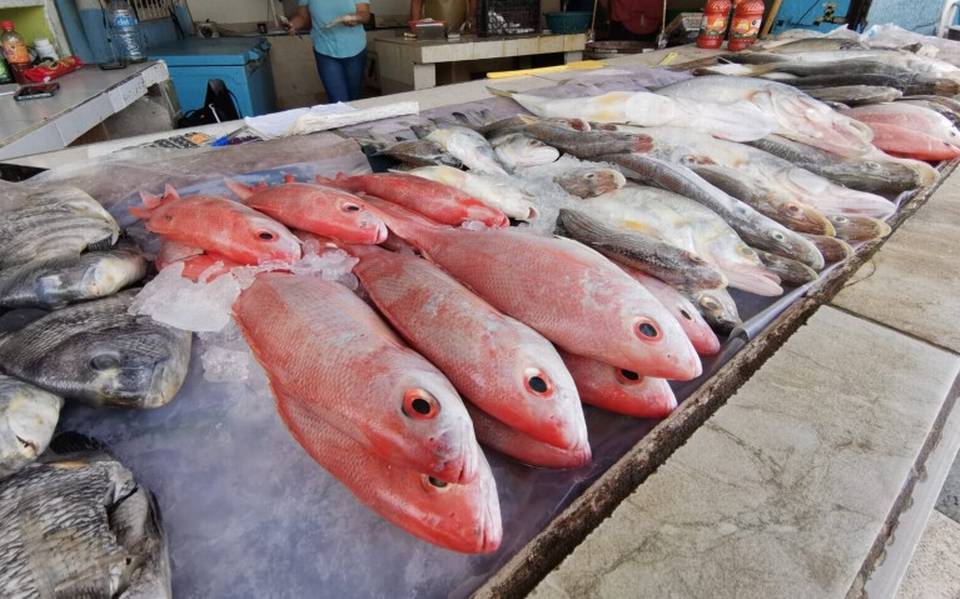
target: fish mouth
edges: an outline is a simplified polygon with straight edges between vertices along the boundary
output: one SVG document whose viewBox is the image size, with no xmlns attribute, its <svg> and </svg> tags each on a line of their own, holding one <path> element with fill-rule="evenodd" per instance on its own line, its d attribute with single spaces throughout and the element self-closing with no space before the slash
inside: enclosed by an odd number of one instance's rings
<svg viewBox="0 0 960 599">
<path fill-rule="evenodd" d="M 804 205 L 792 204 L 787 210 L 784 216 L 782 224 L 795 231 L 801 233 L 829 236 L 831 237 L 835 235 L 835 228 L 828 218 L 818 210 L 812 207 Z"/>
<path fill-rule="evenodd" d="M 853 216 L 835 215 L 830 218 L 837 230 L 836 237 L 848 242 L 860 242 L 883 238 L 890 234 L 892 230 L 888 224 L 880 220 L 865 216 Z"/>
<path fill-rule="evenodd" d="M 784 294 L 778 277 L 764 268 L 759 266 L 754 268 L 725 269 L 724 273 L 728 280 L 729 286 L 758 295 L 770 297 L 774 297 Z"/>
<path fill-rule="evenodd" d="M 498 494 L 495 480 L 484 457 L 483 462 L 482 468 L 483 474 L 480 482 L 483 507 L 479 515 L 480 520 L 479 525 L 480 534 L 475 547 L 474 553 L 490 553 L 496 551 L 502 543 L 503 529 Z"/>
<path fill-rule="evenodd" d="M 718 354 L 721 348 L 721 344 L 719 339 L 712 331 L 708 332 L 704 331 L 695 335 L 691 340 L 698 354 L 702 356 L 712 356 Z"/>
<path fill-rule="evenodd" d="M 384 242 L 387 238 L 389 234 L 389 231 L 386 224 L 382 221 L 377 224 L 376 230 L 376 234 L 373 243 L 378 245 Z"/>
</svg>

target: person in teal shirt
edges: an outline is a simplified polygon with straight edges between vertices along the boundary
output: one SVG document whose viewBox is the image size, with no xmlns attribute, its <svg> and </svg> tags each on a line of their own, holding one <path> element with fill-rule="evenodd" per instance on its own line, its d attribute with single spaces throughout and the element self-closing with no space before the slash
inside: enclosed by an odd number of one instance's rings
<svg viewBox="0 0 960 599">
<path fill-rule="evenodd" d="M 330 102 L 343 102 L 358 99 L 362 93 L 366 60 L 366 38 L 363 26 L 370 18 L 369 3 L 359 3 L 352 0 L 299 0 L 298 12 L 290 20 L 289 33 L 294 34 L 310 25 L 311 36 L 318 72 Z"/>
</svg>

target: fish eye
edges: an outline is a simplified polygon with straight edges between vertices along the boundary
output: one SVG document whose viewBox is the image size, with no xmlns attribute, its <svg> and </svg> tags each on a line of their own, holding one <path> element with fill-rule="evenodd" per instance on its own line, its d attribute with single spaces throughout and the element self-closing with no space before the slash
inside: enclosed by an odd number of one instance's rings
<svg viewBox="0 0 960 599">
<path fill-rule="evenodd" d="M 439 413 L 440 407 L 435 398 L 423 389 L 413 389 L 405 391 L 403 399 L 402 411 L 406 417 L 418 420 L 432 419 Z"/>
<path fill-rule="evenodd" d="M 693 318 L 689 312 L 684 308 L 680 308 L 679 311 L 680 315 L 684 318 L 691 321 L 693 320 Z"/>
<path fill-rule="evenodd" d="M 590 180 L 592 181 L 598 177 L 597 173 L 593 172 L 592 172 L 585 174 L 585 179 Z"/>
<path fill-rule="evenodd" d="M 548 396 L 552 395 L 552 386 L 549 377 L 544 373 L 537 369 L 528 369 L 525 374 L 525 385 L 528 390 L 537 395 L 544 396 Z"/>
<path fill-rule="evenodd" d="M 620 383 L 627 385 L 637 384 L 643 381 L 643 377 L 637 373 L 637 372 L 625 369 L 616 369 L 616 377 Z"/>
<path fill-rule="evenodd" d="M 267 241 L 271 241 L 277 238 L 275 234 L 269 231 L 263 230 L 257 232 L 257 237 L 262 240 Z"/>
<path fill-rule="evenodd" d="M 345 212 L 353 212 L 360 211 L 361 207 L 355 204 L 351 203 L 346 203 L 340 208 Z"/>
<path fill-rule="evenodd" d="M 843 216 L 835 216 L 833 217 L 832 218 L 833 222 L 842 224 L 848 222 L 847 218 Z"/>
<path fill-rule="evenodd" d="M 634 328 L 637 335 L 646 340 L 656 340 L 660 338 L 662 334 L 658 326 L 650 320 L 646 318 L 639 318 L 635 323 Z"/>
<path fill-rule="evenodd" d="M 880 164 L 876 162 L 869 161 L 864 163 L 863 162 L 863 166 L 867 168 L 865 169 L 872 170 L 880 170 L 881 166 Z"/>
<path fill-rule="evenodd" d="M 753 249 L 746 245 L 741 245 L 738 249 L 740 254 L 746 257 L 751 257 L 756 255 Z M 776 239 L 776 235 L 779 233 L 774 233 L 774 239 Z"/>
<path fill-rule="evenodd" d="M 718 301 L 708 296 L 703 296 L 699 301 L 700 305 L 706 309 L 711 311 L 715 311 L 720 309 L 720 305 Z"/>
<path fill-rule="evenodd" d="M 794 204 L 789 204 L 787 207 L 787 211 L 794 215 L 798 215 L 802 213 L 802 210 L 798 205 Z"/>
<path fill-rule="evenodd" d="M 785 237 L 782 232 L 778 231 L 774 231 L 771 236 L 776 240 L 779 241 L 784 241 Z"/>
<path fill-rule="evenodd" d="M 110 353 L 102 353 L 96 355 L 91 358 L 89 364 L 92 369 L 100 371 L 108 370 L 118 368 L 120 365 L 120 358 L 116 354 Z"/>
<path fill-rule="evenodd" d="M 447 482 L 428 475 L 422 475 L 421 483 L 427 491 L 436 492 L 444 492 L 449 490 L 452 486 L 451 484 Z"/>
</svg>

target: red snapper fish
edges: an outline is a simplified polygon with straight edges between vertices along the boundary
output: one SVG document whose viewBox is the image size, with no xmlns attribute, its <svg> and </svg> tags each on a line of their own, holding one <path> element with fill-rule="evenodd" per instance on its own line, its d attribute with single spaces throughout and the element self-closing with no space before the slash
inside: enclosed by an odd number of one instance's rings
<svg viewBox="0 0 960 599">
<path fill-rule="evenodd" d="M 371 174 L 351 176 L 340 174 L 333 180 L 317 177 L 319 183 L 331 185 L 353 193 L 362 193 L 377 197 L 421 214 L 439 223 L 456 226 L 468 221 L 479 221 L 490 227 L 500 227 L 509 225 L 509 220 L 503 212 L 492 207 L 454 187 L 405 173 L 375 173 Z"/>
<path fill-rule="evenodd" d="M 285 183 L 271 187 L 265 185 L 252 187 L 230 180 L 225 181 L 226 186 L 248 206 L 270 216 L 288 226 L 331 238 L 345 243 L 364 244 L 376 244 L 386 240 L 387 232 L 385 224 L 376 216 L 370 212 L 361 198 L 337 188 L 326 185 L 299 183 L 288 177 Z"/>
<path fill-rule="evenodd" d="M 582 444 L 570 448 L 562 449 L 552 445 L 538 441 L 508 426 L 468 403 L 467 408 L 473 421 L 475 432 L 480 443 L 486 446 L 528 465 L 557 469 L 578 468 L 591 462 L 591 447 L 585 438 Z"/>
<path fill-rule="evenodd" d="M 370 452 L 362 445 L 329 424 L 303 403 L 278 394 L 278 410 L 294 437 L 313 459 L 343 484 L 360 502 L 403 530 L 427 542 L 461 553 L 491 553 L 499 547 L 502 537 L 502 525 L 496 484 L 483 453 L 478 454 L 477 476 L 471 483 L 453 484 L 410 469 L 389 464 Z"/>
<path fill-rule="evenodd" d="M 214 279 L 236 267 L 243 266 L 225 257 L 212 253 L 207 253 L 200 249 L 169 241 L 164 241 L 154 262 L 155 266 L 159 271 L 176 262 L 183 262 L 182 277 L 196 282 L 203 278 L 209 281 Z"/>
<path fill-rule="evenodd" d="M 649 291 L 676 319 L 699 354 L 706 356 L 714 355 L 720 351 L 721 345 L 719 339 L 694 305 L 677 290 L 671 286 L 649 275 L 628 267 L 621 268 Z"/>
<path fill-rule="evenodd" d="M 221 255 L 240 264 L 253 265 L 270 261 L 293 262 L 301 257 L 300 244 L 294 235 L 280 223 L 252 209 L 222 197 L 195 195 L 181 198 L 174 188 L 168 185 L 162 198 L 142 191 L 143 207 L 129 209 L 130 214 L 144 220 L 147 229 L 167 239 Z"/>
<path fill-rule="evenodd" d="M 393 232 L 419 249 L 429 258 L 500 311 L 523 322 L 559 346 L 645 375 L 682 380 L 695 379 L 702 371 L 698 356 L 678 323 L 657 300 L 638 283 L 600 254 L 574 241 L 540 236 L 512 229 L 492 229 L 472 231 L 439 226 L 388 202 L 371 199 L 370 204 L 384 219 Z"/>
<path fill-rule="evenodd" d="M 561 352 L 563 359 L 575 380 L 583 402 L 616 413 L 643 418 L 664 418 L 676 408 L 677 404 L 674 394 L 667 381 L 663 379 L 643 376 L 634 371 L 619 368 L 582 356 Z"/>
<path fill-rule="evenodd" d="M 587 430 L 575 384 L 553 346 L 537 332 L 520 322 L 502 314 L 433 264 L 416 256 L 391 252 L 376 247 L 354 246 L 346 248 L 361 260 L 353 271 L 381 313 L 410 345 L 443 371 L 464 398 L 505 424 L 539 441 L 564 449 L 586 444 Z"/>
<path fill-rule="evenodd" d="M 344 286 L 316 277 L 264 272 L 240 296 L 233 307 L 236 320 L 254 354 L 267 373 L 281 411 L 304 417 L 290 426 L 308 448 L 314 420 L 324 420 L 386 461 L 449 482 L 467 483 L 477 478 L 481 452 L 474 437 L 470 419 L 459 396 L 444 375 L 417 353 L 406 347 L 366 303 Z"/>
</svg>

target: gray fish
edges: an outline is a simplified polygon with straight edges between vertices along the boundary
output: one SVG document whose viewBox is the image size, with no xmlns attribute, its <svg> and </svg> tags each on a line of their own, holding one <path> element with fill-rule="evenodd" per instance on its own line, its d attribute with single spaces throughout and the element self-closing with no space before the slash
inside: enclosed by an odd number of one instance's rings
<svg viewBox="0 0 960 599">
<path fill-rule="evenodd" d="M 167 404 L 180 388 L 186 375 L 190 359 L 191 333 L 160 325 L 147 316 L 131 316 L 127 311 L 137 291 L 129 290 L 107 298 L 73 305 L 51 313 L 28 324 L 20 330 L 0 336 L 0 366 L 5 372 L 63 397 L 96 406 L 107 405 L 134 408 L 155 408 Z"/>
<path fill-rule="evenodd" d="M 710 326 L 717 332 L 724 335 L 728 334 L 736 327 L 742 324 L 736 304 L 729 292 L 724 288 L 702 288 L 678 286 L 677 290 L 692 303 L 693 303 Z"/>
<path fill-rule="evenodd" d="M 794 260 L 766 252 L 761 250 L 756 251 L 761 260 L 767 268 L 779 276 L 782 284 L 791 287 L 796 287 L 816 280 L 817 276 L 817 272 L 804 264 Z"/>
<path fill-rule="evenodd" d="M 900 103 L 921 107 L 936 112 L 945 118 L 949 120 L 954 127 L 960 127 L 960 112 L 943 104 L 927 100 L 902 100 L 897 103 Z"/>
<path fill-rule="evenodd" d="M 84 253 L 78 256 L 63 256 L 46 260 L 33 261 L 0 271 L 0 308 L 21 308 L 25 307 L 56 308 L 69 303 L 108 296 L 142 279 L 146 272 L 146 262 L 141 254 L 133 249 L 119 248 L 108 251 Z"/>
<path fill-rule="evenodd" d="M 567 171 L 554 178 L 554 182 L 568 193 L 581 198 L 590 198 L 622 188 L 626 183 L 626 178 L 617 169 L 605 167 L 593 167 L 587 166 Z"/>
<path fill-rule="evenodd" d="M 791 54 L 811 52 L 847 50 L 855 49 L 860 50 L 867 49 L 857 40 L 826 37 L 813 37 L 809 38 L 796 40 L 770 47 L 764 46 L 760 51 L 778 54 Z"/>
<path fill-rule="evenodd" d="M 38 192 L 29 196 L 23 205 L 2 213 L 0 220 L 0 237 L 3 241 L 0 251 L 0 270 L 33 260 L 54 258 L 60 256 L 78 255 L 86 249 L 104 249 L 115 244 L 119 235 L 119 227 L 111 215 L 94 199 L 79 189 L 66 187 Z"/>
<path fill-rule="evenodd" d="M 895 101 L 903 96 L 903 92 L 893 87 L 865 85 L 846 85 L 842 86 L 807 89 L 808 94 L 822 101 L 837 102 L 850 106 L 857 106 L 861 105 Z"/>
<path fill-rule="evenodd" d="M 774 135 L 748 144 L 786 160 L 798 166 L 852 189 L 887 195 L 896 195 L 908 190 L 916 189 L 927 183 L 929 176 L 913 166 L 911 162 L 895 160 L 878 156 L 871 156 L 864 158 L 846 158 L 779 136 Z M 927 165 L 935 182 L 936 171 Z"/>
<path fill-rule="evenodd" d="M 842 72 L 802 76 L 785 82 L 811 94 L 812 89 L 819 88 L 845 86 L 879 86 L 896 88 L 905 94 L 914 95 L 922 94 L 953 95 L 960 93 L 960 83 L 954 80 L 927 76 L 891 69 L 887 72 L 871 72 L 867 70 L 845 70 L 849 68 L 854 69 L 858 67 L 844 65 Z M 794 67 L 790 71 L 813 70 L 808 67 Z M 777 72 L 783 72 L 787 69 L 777 69 Z M 819 69 L 826 70 L 825 66 Z"/>
<path fill-rule="evenodd" d="M 524 114 L 519 114 L 492 122 L 482 127 L 479 131 L 488 138 L 492 138 L 510 133 L 521 132 L 527 126 L 535 122 L 546 122 L 556 126 L 562 127 L 577 131 L 590 131 L 592 127 L 590 122 L 577 118 L 542 118 Z"/>
<path fill-rule="evenodd" d="M 596 250 L 617 262 L 644 272 L 672 285 L 684 285 L 697 288 L 713 288 L 726 286 L 726 277 L 697 255 L 651 236 L 636 232 L 617 230 L 578 210 L 561 209 L 557 222 L 559 234 L 572 238 Z"/>
<path fill-rule="evenodd" d="M 822 236 L 818 235 L 804 235 L 817 246 L 827 263 L 833 263 L 841 261 L 853 255 L 854 251 L 853 247 L 848 243 L 835 237 Z"/>
<path fill-rule="evenodd" d="M 34 460 L 47 449 L 58 421 L 60 410 L 63 404 L 62 398 L 11 377 L 0 375 L 0 479 L 7 477 Z"/>
<path fill-rule="evenodd" d="M 954 98 L 934 95 L 909 95 L 901 98 L 901 101 L 925 101 L 938 104 L 960 115 L 960 101 Z"/>
<path fill-rule="evenodd" d="M 69 597 L 139 599 L 172 597 L 170 566 L 159 510 L 151 493 L 137 482 L 130 471 L 106 452 L 86 451 L 45 457 L 42 461 L 28 465 L 0 484 L 0 596 L 57 599 Z"/>
<path fill-rule="evenodd" d="M 834 226 L 836 233 L 836 237 L 849 242 L 863 242 L 883 238 L 890 234 L 891 228 L 888 224 L 880 220 L 864 216 L 830 215 L 829 218 Z"/>
<path fill-rule="evenodd" d="M 627 169 L 640 179 L 696 201 L 721 217 L 752 247 L 765 250 L 798 260 L 818 270 L 823 268 L 824 262 L 815 246 L 797 233 L 770 219 L 740 200 L 733 198 L 709 183 L 686 166 L 672 164 L 636 153 L 606 156 L 601 159 L 614 163 Z"/>
<path fill-rule="evenodd" d="M 523 133 L 546 144 L 564 152 L 582 159 L 589 159 L 606 154 L 649 150 L 649 138 L 641 134 L 626 133 L 615 131 L 601 130 L 579 131 L 553 123 L 548 120 L 536 120 L 522 129 Z"/>
<path fill-rule="evenodd" d="M 456 167 L 461 167 L 460 161 L 444 151 L 437 143 L 424 139 L 418 139 L 399 142 L 386 147 L 376 153 L 380 155 L 386 155 L 396 159 L 408 165 L 416 167 L 440 165 Z"/>
</svg>

